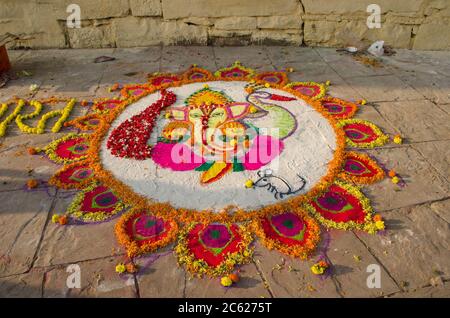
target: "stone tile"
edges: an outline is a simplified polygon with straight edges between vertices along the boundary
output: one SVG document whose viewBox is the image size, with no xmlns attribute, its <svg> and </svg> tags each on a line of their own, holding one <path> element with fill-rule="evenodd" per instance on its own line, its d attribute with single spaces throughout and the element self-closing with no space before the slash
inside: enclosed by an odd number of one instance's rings
<svg viewBox="0 0 450 318">
<path fill-rule="evenodd" d="M 148 74 L 158 72 L 160 67 L 159 62 L 141 63 L 136 63 L 119 61 L 115 63 L 110 65 L 103 75 L 100 82 L 100 87 L 109 87 L 116 83 L 123 84 L 130 84 L 147 83 Z"/>
<path fill-rule="evenodd" d="M 446 140 L 442 141 L 438 141 L 415 143 L 411 146 L 420 152 L 433 167 L 443 176 L 450 182 L 450 140 Z"/>
<path fill-rule="evenodd" d="M 44 271 L 41 269 L 32 269 L 31 271 L 25 274 L 16 275 L 0 278 L 0 297 L 5 298 L 40 298 L 42 295 L 42 287 L 44 275 Z"/>
<path fill-rule="evenodd" d="M 196 64 L 200 67 L 206 68 L 211 71 L 216 71 L 216 65 L 214 57 L 214 52 L 212 47 L 200 46 L 202 47 L 194 46 L 185 47 L 181 46 L 170 46 L 168 47 L 163 47 L 161 61 L 161 72 L 183 72 L 187 70 L 192 64 Z"/>
<path fill-rule="evenodd" d="M 409 146 L 394 148 L 382 148 L 371 150 L 367 153 L 374 156 L 387 170 L 395 170 L 406 183 L 403 187 L 392 183 L 389 177 L 380 182 L 364 187 L 364 191 L 371 201 L 375 211 L 386 211 L 441 199 L 447 197 L 449 192 L 449 186 L 445 179 L 437 173 L 433 167 L 414 149 Z"/>
<path fill-rule="evenodd" d="M 68 225 L 62 226 L 50 223 L 45 230 L 40 248 L 37 254 L 35 266 L 43 267 L 61 264 L 73 263 L 110 256 L 119 253 L 123 253 L 116 240 L 114 233 L 114 228 L 117 218 L 108 221 L 96 224 L 76 225 Z M 70 204 L 73 198 L 65 194 L 59 194 L 57 199 L 51 211 L 51 214 L 61 214 L 65 212 Z M 94 240 L 95 244 L 91 244 Z"/>
<path fill-rule="evenodd" d="M 450 282 L 446 282 L 441 285 L 437 286 L 429 286 L 401 293 L 397 293 L 391 296 L 394 298 L 450 298 Z"/>
<path fill-rule="evenodd" d="M 263 280 L 261 278 L 254 263 L 250 263 L 240 267 L 240 281 L 230 288 L 225 288 L 220 285 L 220 278 L 212 278 L 204 277 L 203 279 L 191 278 L 188 273 L 185 290 L 185 297 L 190 298 L 203 298 L 207 297 L 218 298 L 268 298 L 272 296 L 264 286 Z"/>
<path fill-rule="evenodd" d="M 392 101 L 419 100 L 424 98 L 424 96 L 402 81 L 397 77 L 393 75 L 382 75 L 378 76 L 369 76 L 349 77 L 345 80 L 369 102 Z"/>
<path fill-rule="evenodd" d="M 369 249 L 385 267 L 398 283 L 405 289 L 411 289 L 425 286 L 430 284 L 430 280 L 439 275 L 446 279 L 450 278 L 450 225 L 435 214 L 428 204 L 403 208 L 384 214 L 387 230 L 383 235 L 368 235 L 357 233 L 358 237 L 367 245 Z"/>
<path fill-rule="evenodd" d="M 354 59 L 352 55 L 342 52 L 337 52 L 336 49 L 320 48 L 315 49 L 325 62 L 329 63 L 332 68 L 341 76 L 344 78 L 360 76 L 366 76 L 387 75 L 392 73 L 388 68 L 384 67 L 375 67 L 367 66 Z"/>
<path fill-rule="evenodd" d="M 266 48 L 268 56 L 274 65 L 279 66 L 286 63 L 286 67 L 290 67 L 288 63 L 301 63 L 322 62 L 322 59 L 315 49 L 306 47 L 296 47 L 274 46 L 268 46 Z"/>
<path fill-rule="evenodd" d="M 2 238 L 0 242 L 0 277 L 8 275 L 19 274 L 23 273 L 29 270 L 32 265 L 35 254 L 40 241 L 42 232 L 45 225 L 52 202 L 52 198 L 42 191 L 28 192 L 18 191 L 12 192 L 4 192 L 0 193 L 0 200 L 2 204 L 0 208 L 0 237 Z"/>
<path fill-rule="evenodd" d="M 398 129 L 401 135 L 409 141 L 415 142 L 446 139 L 450 139 L 450 115 L 444 112 L 431 102 L 424 100 L 419 101 L 384 102 L 377 103 L 376 107 L 381 114 L 394 126 Z"/>
<path fill-rule="evenodd" d="M 252 68 L 259 71 L 269 71 L 274 69 L 269 58 L 268 57 L 266 52 L 263 47 L 259 46 L 248 46 L 246 47 L 213 47 L 214 53 L 216 59 L 217 69 L 230 66 L 236 61 L 240 61 L 242 65 Z"/>
<path fill-rule="evenodd" d="M 166 251 L 159 251 L 157 253 L 142 257 L 135 262 L 139 265 L 139 271 L 136 275 L 139 288 L 139 293 L 141 298 L 160 297 L 174 297 L 179 298 L 184 297 L 185 289 L 186 274 L 184 269 L 178 266 L 176 257 L 171 250 L 166 249 Z"/>
<path fill-rule="evenodd" d="M 67 266 L 59 266 L 48 271 L 45 275 L 45 281 L 43 291 L 43 297 L 59 298 L 86 297 L 93 298 L 110 297 L 133 298 L 137 295 L 133 276 L 128 275 L 124 276 L 118 275 L 115 271 L 116 264 L 123 261 L 121 258 L 113 257 L 84 262 L 76 263 L 80 266 L 81 288 L 67 288 L 67 280 L 71 273 L 67 271 Z"/>
<path fill-rule="evenodd" d="M 389 275 L 367 249 L 351 231 L 343 231 L 333 230 L 329 232 L 331 242 L 327 254 L 332 264 L 332 269 L 334 277 L 338 281 L 341 292 L 345 297 L 377 297 L 399 291 L 400 290 L 396 284 Z M 380 268 L 381 288 L 369 288 L 367 284 L 367 279 L 372 272 L 368 273 L 367 270 L 370 264 L 377 264 Z"/>
<path fill-rule="evenodd" d="M 111 56 L 117 59 L 112 63 L 119 62 L 131 64 L 136 63 L 136 64 L 147 63 L 155 63 L 160 61 L 161 57 L 162 47 L 158 46 L 153 46 L 149 47 L 124 48 L 115 48 L 113 54 L 112 52 Z"/>
<path fill-rule="evenodd" d="M 311 273 L 310 268 L 314 262 L 312 261 L 303 261 L 292 258 L 275 251 L 270 251 L 257 241 L 256 246 L 254 259 L 261 273 L 266 280 L 271 291 L 275 297 L 290 297 L 301 298 L 324 297 L 342 297 L 334 280 L 330 277 L 323 279 Z"/>
<path fill-rule="evenodd" d="M 43 156 L 35 155 L 29 155 L 27 148 L 31 146 L 35 147 L 41 144 L 44 145 L 49 143 L 55 136 L 50 137 L 49 135 L 39 135 L 39 138 L 32 138 L 28 135 L 21 135 L 14 138 L 9 137 L 3 146 L 4 150 L 0 154 L 0 172 L 0 191 L 20 189 L 24 188 L 29 179 L 36 179 L 46 181 L 55 173 L 60 166 L 55 164 Z"/>
<path fill-rule="evenodd" d="M 448 223 L 450 223 L 450 199 L 447 199 L 447 200 L 435 202 L 431 204 L 431 208 L 434 212 L 438 214 L 439 218 L 440 217 Z"/>
<path fill-rule="evenodd" d="M 408 84 L 421 94 L 426 98 L 434 102 L 443 104 L 450 103 L 450 77 L 444 76 L 445 75 L 433 74 L 421 73 L 413 71 L 408 72 L 404 71 L 398 75 L 401 80 Z"/>
</svg>

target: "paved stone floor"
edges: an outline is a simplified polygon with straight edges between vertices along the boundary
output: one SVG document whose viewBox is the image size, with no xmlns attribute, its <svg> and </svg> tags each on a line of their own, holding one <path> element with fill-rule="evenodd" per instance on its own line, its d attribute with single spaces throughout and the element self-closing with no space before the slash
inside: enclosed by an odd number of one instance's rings
<svg viewBox="0 0 450 318">
<path fill-rule="evenodd" d="M 114 266 L 122 257 L 113 233 L 114 221 L 95 226 L 65 227 L 52 226 L 50 216 L 56 212 L 63 212 L 71 200 L 67 192 L 48 189 L 27 192 L 22 189 L 29 178 L 48 179 L 57 167 L 46 160 L 29 156 L 25 149 L 31 145 L 43 145 L 55 138 L 55 134 L 24 135 L 11 125 L 6 137 L 0 139 L 0 297 L 99 297 L 108 296 L 131 297 L 404 297 L 450 297 L 450 52 L 436 52 L 398 51 L 395 56 L 385 57 L 381 68 L 369 67 L 334 49 L 287 47 L 153 47 L 129 49 L 22 51 L 10 52 L 15 72 L 28 71 L 33 76 L 16 79 L 0 90 L 0 101 L 5 101 L 14 96 L 40 98 L 52 95 L 92 99 L 111 95 L 106 89 L 114 83 L 145 82 L 147 72 L 182 71 L 194 62 L 211 70 L 225 66 L 238 59 L 246 65 L 263 71 L 293 66 L 292 80 L 311 81 L 331 81 L 330 94 L 346 99 L 366 99 L 368 104 L 362 107 L 357 117 L 370 120 L 390 134 L 400 134 L 405 137 L 405 143 L 367 151 L 405 178 L 406 186 L 400 189 L 387 179 L 364 189 L 375 209 L 385 217 L 388 230 L 386 234 L 373 236 L 358 232 L 329 231 L 325 233 L 323 247 L 333 265 L 333 275 L 323 280 L 310 273 L 311 262 L 303 262 L 269 251 L 257 244 L 254 261 L 242 268 L 242 281 L 235 287 L 225 291 L 216 280 L 190 278 L 182 268 L 177 267 L 174 255 L 168 249 L 141 261 L 146 265 L 144 273 L 123 280 L 114 273 Z M 81 289 L 66 288 L 67 266 L 75 263 L 81 267 Z M 369 289 L 366 284 L 368 264 L 379 264 L 381 269 L 381 289 Z M 96 64 L 92 61 L 101 54 L 116 57 L 115 61 Z M 29 89 L 30 84 L 38 84 L 41 88 L 30 96 Z M 76 110 L 76 116 L 84 111 Z"/>
</svg>

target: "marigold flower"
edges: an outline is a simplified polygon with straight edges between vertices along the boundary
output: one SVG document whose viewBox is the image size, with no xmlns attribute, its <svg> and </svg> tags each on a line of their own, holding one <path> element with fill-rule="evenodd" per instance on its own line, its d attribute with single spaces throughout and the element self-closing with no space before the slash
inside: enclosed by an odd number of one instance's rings
<svg viewBox="0 0 450 318">
<path fill-rule="evenodd" d="M 133 263 L 129 263 L 124 267 L 126 267 L 126 271 L 129 273 L 133 273 L 137 272 L 137 268 Z"/>
<path fill-rule="evenodd" d="M 397 144 L 402 144 L 402 137 L 399 135 L 395 135 L 393 139 L 393 142 Z"/>
<path fill-rule="evenodd" d="M 39 182 L 35 179 L 31 179 L 27 181 L 27 185 L 28 189 L 32 189 L 37 187 L 39 184 Z"/>
<path fill-rule="evenodd" d="M 266 88 L 270 88 L 270 84 L 269 83 L 265 83 L 264 85 Z"/>
<path fill-rule="evenodd" d="M 233 282 L 230 277 L 224 276 L 226 277 L 222 277 L 221 280 L 221 285 L 225 287 L 228 287 L 232 285 L 233 283 Z"/>
<path fill-rule="evenodd" d="M 60 216 L 58 219 L 59 224 L 62 225 L 66 225 L 68 223 L 68 219 L 66 215 L 62 215 L 64 216 Z"/>
<path fill-rule="evenodd" d="M 249 181 L 248 179 L 245 183 L 245 187 L 248 188 L 252 188 L 254 184 L 254 183 L 253 181 L 249 179 Z"/>
<path fill-rule="evenodd" d="M 234 284 L 235 283 L 239 282 L 240 279 L 238 274 L 234 273 L 230 274 L 228 276 Z"/>
<path fill-rule="evenodd" d="M 317 275 L 321 275 L 325 272 L 326 268 L 323 267 L 318 265 L 319 264 L 313 264 L 315 265 L 311 266 L 311 270 L 313 274 Z"/>
<path fill-rule="evenodd" d="M 380 214 L 376 214 L 373 218 L 373 219 L 375 222 L 380 221 L 382 221 L 382 218 Z"/>
<path fill-rule="evenodd" d="M 400 179 L 396 176 L 395 176 L 391 179 L 392 181 L 392 183 L 397 184 L 399 183 Z"/>
<path fill-rule="evenodd" d="M 391 178 L 392 178 L 396 176 L 396 172 L 393 170 L 391 170 L 388 172 L 388 176 Z"/>
<path fill-rule="evenodd" d="M 31 155 L 35 155 L 37 152 L 35 148 L 31 147 L 29 148 L 28 149 L 28 153 Z"/>
<path fill-rule="evenodd" d="M 51 218 L 52 222 L 53 223 L 58 223 L 59 221 L 59 215 L 55 214 L 53 215 L 52 216 L 52 220 Z"/>
<path fill-rule="evenodd" d="M 383 221 L 379 220 L 381 221 L 377 221 L 376 220 L 375 225 L 378 230 L 383 230 L 385 229 L 385 225 L 384 221 Z"/>
<path fill-rule="evenodd" d="M 326 84 L 328 87 L 331 83 L 328 79 L 325 84 Z"/>
<path fill-rule="evenodd" d="M 125 272 L 126 270 L 126 268 L 124 264 L 122 263 L 120 263 L 116 265 L 115 270 L 116 272 L 120 274 Z"/>
<path fill-rule="evenodd" d="M 81 102 L 81 106 L 88 106 L 89 104 L 90 103 L 86 100 L 82 100 Z"/>
</svg>

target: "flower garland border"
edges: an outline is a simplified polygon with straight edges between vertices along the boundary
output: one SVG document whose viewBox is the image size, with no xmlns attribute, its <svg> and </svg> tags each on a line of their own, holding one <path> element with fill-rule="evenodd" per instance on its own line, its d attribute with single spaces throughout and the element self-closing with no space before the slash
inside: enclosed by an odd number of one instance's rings
<svg viewBox="0 0 450 318">
<path fill-rule="evenodd" d="M 252 235 L 244 225 L 235 224 L 239 229 L 240 235 L 242 239 L 242 247 L 241 251 L 226 254 L 226 257 L 222 263 L 215 267 L 209 266 L 206 262 L 201 259 L 197 259 L 189 250 L 187 246 L 187 234 L 199 223 L 192 223 L 180 230 L 178 237 L 178 244 L 176 245 L 174 250 L 177 256 L 178 262 L 181 265 L 185 265 L 186 269 L 194 275 L 201 277 L 205 274 L 212 277 L 215 277 L 227 274 L 233 271 L 234 267 L 237 265 L 242 265 L 251 262 L 254 248 L 249 246 L 253 240 Z M 232 226 L 228 222 L 227 225 Z"/>
<path fill-rule="evenodd" d="M 287 88 L 292 89 L 292 87 L 297 85 L 312 86 L 318 86 L 320 91 L 316 96 L 310 97 L 308 98 L 315 101 L 319 100 L 325 96 L 327 92 L 327 89 L 328 85 L 322 83 L 310 81 L 304 82 L 297 81 L 295 82 L 291 82 L 285 85 L 284 87 Z"/>
<path fill-rule="evenodd" d="M 276 240 L 267 237 L 265 233 L 261 224 L 262 218 L 258 218 L 252 222 L 252 228 L 254 232 L 261 241 L 261 242 L 267 249 L 272 250 L 274 249 L 284 254 L 288 255 L 305 260 L 309 258 L 309 257 L 315 250 L 320 241 L 320 227 L 316 221 L 311 217 L 303 210 L 299 208 L 297 208 L 287 211 L 282 211 L 278 214 L 280 214 L 288 212 L 292 212 L 296 214 L 305 221 L 308 231 L 310 231 L 310 235 L 305 242 L 301 245 L 285 245 Z"/>
<path fill-rule="evenodd" d="M 353 142 L 350 138 L 346 137 L 346 142 L 349 147 L 358 148 L 372 148 L 382 146 L 389 141 L 389 137 L 383 133 L 379 127 L 372 123 L 366 120 L 360 119 L 350 118 L 352 119 L 345 119 L 339 120 L 338 125 L 341 129 L 347 124 L 353 123 L 362 124 L 369 126 L 378 136 L 376 139 L 370 142 L 362 143 L 357 143 Z"/>
<path fill-rule="evenodd" d="M 336 119 L 340 120 L 353 118 L 359 108 L 357 104 L 338 98 L 330 96 L 325 96 L 321 98 L 320 99 L 322 106 L 324 102 L 333 102 L 342 106 L 349 106 L 353 109 L 348 114 L 343 117 L 338 115 L 334 115 L 330 113 L 330 115 L 334 116 Z"/>
<path fill-rule="evenodd" d="M 49 144 L 43 148 L 33 148 L 37 152 L 45 152 L 49 159 L 56 163 L 66 165 L 87 159 L 89 152 L 88 148 L 87 154 L 73 159 L 61 159 L 56 153 L 56 149 L 60 142 L 63 142 L 70 139 L 81 138 L 85 138 L 88 143 L 92 135 L 87 133 L 77 134 L 79 133 L 70 133 L 66 135 L 53 141 Z"/>
<path fill-rule="evenodd" d="M 370 156 L 366 154 L 353 151 L 348 151 L 346 154 L 346 160 L 350 155 L 358 159 L 369 161 L 371 165 L 376 171 L 376 175 L 369 177 L 363 177 L 352 175 L 348 173 L 344 170 L 337 176 L 345 181 L 352 182 L 352 183 L 365 185 L 372 184 L 376 182 L 381 181 L 385 176 L 385 172 Z"/>
<path fill-rule="evenodd" d="M 166 222 L 170 223 L 171 227 L 166 236 L 162 239 L 152 243 L 148 242 L 140 246 L 128 235 L 127 230 L 127 222 L 134 216 L 144 211 L 148 211 L 145 207 L 141 206 L 135 206 L 129 211 L 123 214 L 115 225 L 115 232 L 118 243 L 126 248 L 128 257 L 134 257 L 143 254 L 152 252 L 158 249 L 168 245 L 175 241 L 177 237 L 179 230 L 178 225 L 176 221 L 163 219 L 165 223 Z M 153 213 L 150 214 L 154 215 Z"/>
<path fill-rule="evenodd" d="M 78 192 L 66 211 L 67 215 L 83 221 L 88 223 L 93 222 L 97 222 L 106 220 L 114 216 L 127 207 L 127 205 L 123 203 L 122 199 L 111 189 L 113 191 L 114 195 L 118 197 L 118 201 L 116 206 L 114 210 L 110 213 L 98 212 L 93 213 L 93 212 L 84 213 L 80 210 L 80 206 L 84 198 L 85 193 L 91 191 L 102 184 L 94 182 L 80 192 Z"/>
<path fill-rule="evenodd" d="M 93 182 L 95 182 L 96 178 L 95 179 L 95 174 L 93 173 L 92 177 L 77 183 L 73 183 L 69 184 L 62 182 L 59 179 L 59 175 L 67 170 L 78 166 L 85 165 L 89 167 L 89 165 L 88 161 L 82 160 L 80 161 L 73 162 L 67 165 L 65 165 L 60 169 L 50 178 L 48 182 L 49 184 L 59 188 L 68 190 L 69 189 L 77 189 L 82 190 L 84 189 Z"/>
<path fill-rule="evenodd" d="M 361 205 L 362 209 L 365 214 L 364 222 L 360 223 L 353 221 L 341 222 L 337 222 L 324 218 L 309 202 L 304 204 L 303 207 L 307 212 L 311 213 L 311 215 L 323 225 L 329 228 L 333 228 L 343 230 L 347 230 L 354 229 L 363 230 L 369 233 L 369 234 L 373 234 L 380 230 L 376 225 L 373 219 L 373 210 L 370 204 L 370 200 L 361 192 L 360 188 L 355 185 L 337 179 L 334 183 L 347 191 L 358 199 Z"/>
</svg>

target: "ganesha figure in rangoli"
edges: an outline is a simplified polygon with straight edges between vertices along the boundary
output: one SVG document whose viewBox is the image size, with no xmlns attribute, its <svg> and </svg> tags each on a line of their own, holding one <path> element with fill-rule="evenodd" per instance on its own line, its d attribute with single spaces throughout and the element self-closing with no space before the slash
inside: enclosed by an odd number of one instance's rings
<svg viewBox="0 0 450 318">
<path fill-rule="evenodd" d="M 196 170 L 201 172 L 200 183 L 207 184 L 216 181 L 228 173 L 249 170 L 257 170 L 274 160 L 284 149 L 283 140 L 292 134 L 296 128 L 296 121 L 294 115 L 284 108 L 276 104 L 276 101 L 289 101 L 293 98 L 269 93 L 261 89 L 251 90 L 246 102 L 236 102 L 222 92 L 213 90 L 207 87 L 195 92 L 186 99 L 184 106 L 172 107 L 167 109 L 166 117 L 170 120 L 164 127 L 160 136 L 152 151 L 152 159 L 162 167 L 178 171 Z"/>
</svg>

